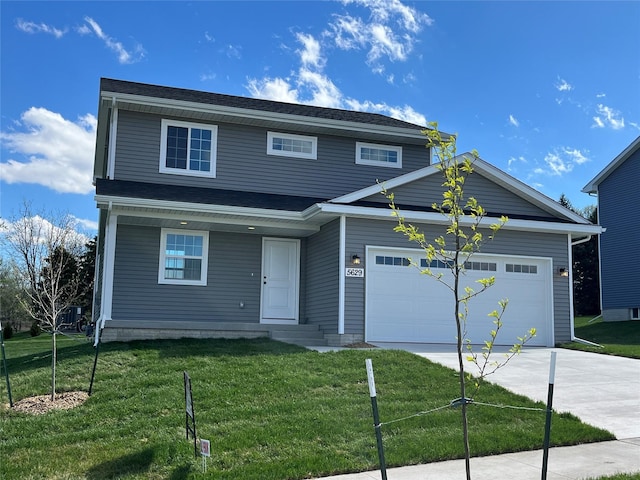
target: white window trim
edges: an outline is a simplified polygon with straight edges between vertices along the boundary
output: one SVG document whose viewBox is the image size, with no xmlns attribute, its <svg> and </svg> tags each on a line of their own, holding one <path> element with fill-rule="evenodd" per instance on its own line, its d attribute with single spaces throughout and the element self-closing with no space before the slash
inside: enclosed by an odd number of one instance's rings
<svg viewBox="0 0 640 480">
<path fill-rule="evenodd" d="M 311 136 L 306 136 L 284 133 L 268 131 L 267 134 L 267 154 L 270 155 L 290 157 L 298 158 L 313 159 L 313 160 L 317 159 L 317 137 Z M 297 152 L 293 152 L 273 149 L 273 138 L 279 138 L 295 140 L 310 141 L 312 144 L 312 153 Z"/>
<path fill-rule="evenodd" d="M 393 146 L 389 145 L 375 144 L 360 142 L 356 142 L 356 164 L 361 164 L 365 165 L 378 166 L 390 168 L 402 168 L 402 146 Z M 398 160 L 397 163 L 392 163 L 367 160 L 361 158 L 361 152 L 362 148 L 369 148 L 392 151 L 396 152 L 398 156 Z"/>
<path fill-rule="evenodd" d="M 163 229 L 161 231 L 158 280 L 159 284 L 186 285 L 207 286 L 208 260 L 209 231 L 184 230 L 178 229 Z M 167 234 L 183 234 L 203 237 L 203 253 L 201 257 L 201 275 L 199 280 L 164 279 L 166 252 L 166 244 Z"/>
<path fill-rule="evenodd" d="M 196 176 L 200 177 L 215 178 L 216 174 L 217 145 L 218 127 L 215 125 L 171 120 L 169 119 L 161 119 L 161 140 L 160 151 L 159 172 L 176 175 Z M 171 168 L 166 166 L 167 140 L 167 132 L 169 126 L 174 126 L 186 128 L 191 132 L 191 128 L 195 128 L 211 130 L 212 134 L 211 147 L 211 170 L 208 172 L 186 169 Z M 187 158 L 187 168 L 189 165 L 189 158 Z"/>
</svg>

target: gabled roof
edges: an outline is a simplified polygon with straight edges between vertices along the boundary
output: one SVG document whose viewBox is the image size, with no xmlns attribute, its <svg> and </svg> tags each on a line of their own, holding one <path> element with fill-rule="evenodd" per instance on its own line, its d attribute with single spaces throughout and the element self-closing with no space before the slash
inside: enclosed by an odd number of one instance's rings
<svg viewBox="0 0 640 480">
<path fill-rule="evenodd" d="M 584 224 L 591 224 L 588 220 L 568 209 L 536 190 L 520 181 L 480 158 L 473 159 L 474 171 L 534 205 L 559 218 L 573 223 Z M 441 174 L 436 164 L 394 178 L 384 182 L 384 187 L 390 190 L 426 177 Z M 376 184 L 360 190 L 332 199 L 332 203 L 348 204 L 353 203 L 380 192 L 381 185 Z M 470 153 L 464 153 L 455 158 L 460 159 L 470 155 Z"/>
<path fill-rule="evenodd" d="M 640 147 L 640 136 L 638 136 L 630 145 L 613 160 L 608 165 L 583 187 L 582 192 L 590 194 L 597 193 L 599 184 L 603 181 L 624 162 L 636 152 Z"/>
</svg>

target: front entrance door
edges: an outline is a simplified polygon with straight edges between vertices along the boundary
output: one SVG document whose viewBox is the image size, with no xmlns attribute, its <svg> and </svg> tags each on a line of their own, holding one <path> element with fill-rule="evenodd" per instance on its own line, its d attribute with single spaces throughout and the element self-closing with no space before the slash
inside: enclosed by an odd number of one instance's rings
<svg viewBox="0 0 640 480">
<path fill-rule="evenodd" d="M 295 239 L 263 238 L 262 282 L 261 301 L 261 323 L 298 323 L 299 267 L 299 259 L 300 241 Z"/>
</svg>

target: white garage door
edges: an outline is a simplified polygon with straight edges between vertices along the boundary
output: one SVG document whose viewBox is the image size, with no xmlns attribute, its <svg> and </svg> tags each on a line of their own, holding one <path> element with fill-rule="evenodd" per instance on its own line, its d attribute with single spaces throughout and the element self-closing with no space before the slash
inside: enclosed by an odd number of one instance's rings
<svg viewBox="0 0 640 480">
<path fill-rule="evenodd" d="M 429 276 L 420 274 L 416 267 L 407 265 L 410 258 L 427 266 L 422 251 L 369 247 L 367 252 L 366 287 L 365 337 L 367 341 L 443 343 L 456 343 L 456 332 L 453 308 L 453 294 L 448 288 Z M 528 345 L 553 346 L 552 317 L 551 260 L 537 257 L 517 257 L 476 254 L 468 264 L 466 273 L 461 280 L 462 287 L 469 286 L 478 292 L 480 286 L 475 280 L 492 276 L 496 277 L 495 285 L 469 301 L 469 314 L 467 322 L 467 336 L 473 344 L 482 344 L 489 339 L 491 330 L 495 328 L 489 313 L 500 308 L 498 302 L 502 299 L 508 299 L 509 303 L 502 319 L 503 325 L 496 340 L 497 345 L 512 345 L 532 327 L 537 328 L 537 336 Z M 442 279 L 451 284 L 451 272 L 441 264 L 434 262 L 430 266 L 433 273 L 443 273 Z"/>
</svg>

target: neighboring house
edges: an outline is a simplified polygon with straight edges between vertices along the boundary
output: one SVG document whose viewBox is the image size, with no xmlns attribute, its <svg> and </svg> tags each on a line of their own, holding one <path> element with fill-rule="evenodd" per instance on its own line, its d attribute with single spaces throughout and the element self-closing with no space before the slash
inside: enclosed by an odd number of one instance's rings
<svg viewBox="0 0 640 480">
<path fill-rule="evenodd" d="M 607 321 L 640 320 L 640 256 L 635 256 L 640 250 L 640 211 L 637 207 L 640 200 L 640 137 L 638 137 L 581 190 L 586 193 L 597 196 L 598 223 L 603 227 L 604 231 L 599 240 L 600 263 L 601 307 L 603 319 Z"/>
<path fill-rule="evenodd" d="M 97 280 L 94 313 L 104 341 L 146 338 L 268 336 L 289 341 L 343 345 L 361 341 L 456 343 L 450 292 L 406 263 L 410 258 L 423 262 L 421 251 L 393 228 L 396 224 L 378 182 L 385 182 L 408 221 L 419 224 L 430 237 L 444 233 L 446 218 L 432 210 L 431 205 L 442 200 L 442 175 L 432 164 L 422 126 L 375 114 L 269 101 L 108 79 L 101 79 L 95 166 L 96 200 L 100 213 Z M 478 160 L 464 192 L 477 198 L 494 220 L 503 214 L 511 218 L 495 239 L 487 243 L 468 266 L 465 282 L 495 274 L 496 285 L 472 301 L 468 332 L 473 343 L 483 343 L 494 326 L 487 315 L 503 297 L 510 300 L 498 344 L 512 344 L 533 326 L 539 331 L 532 344 L 550 346 L 573 339 L 571 259 L 571 242 L 602 231 L 583 218 L 484 161 Z"/>
</svg>

